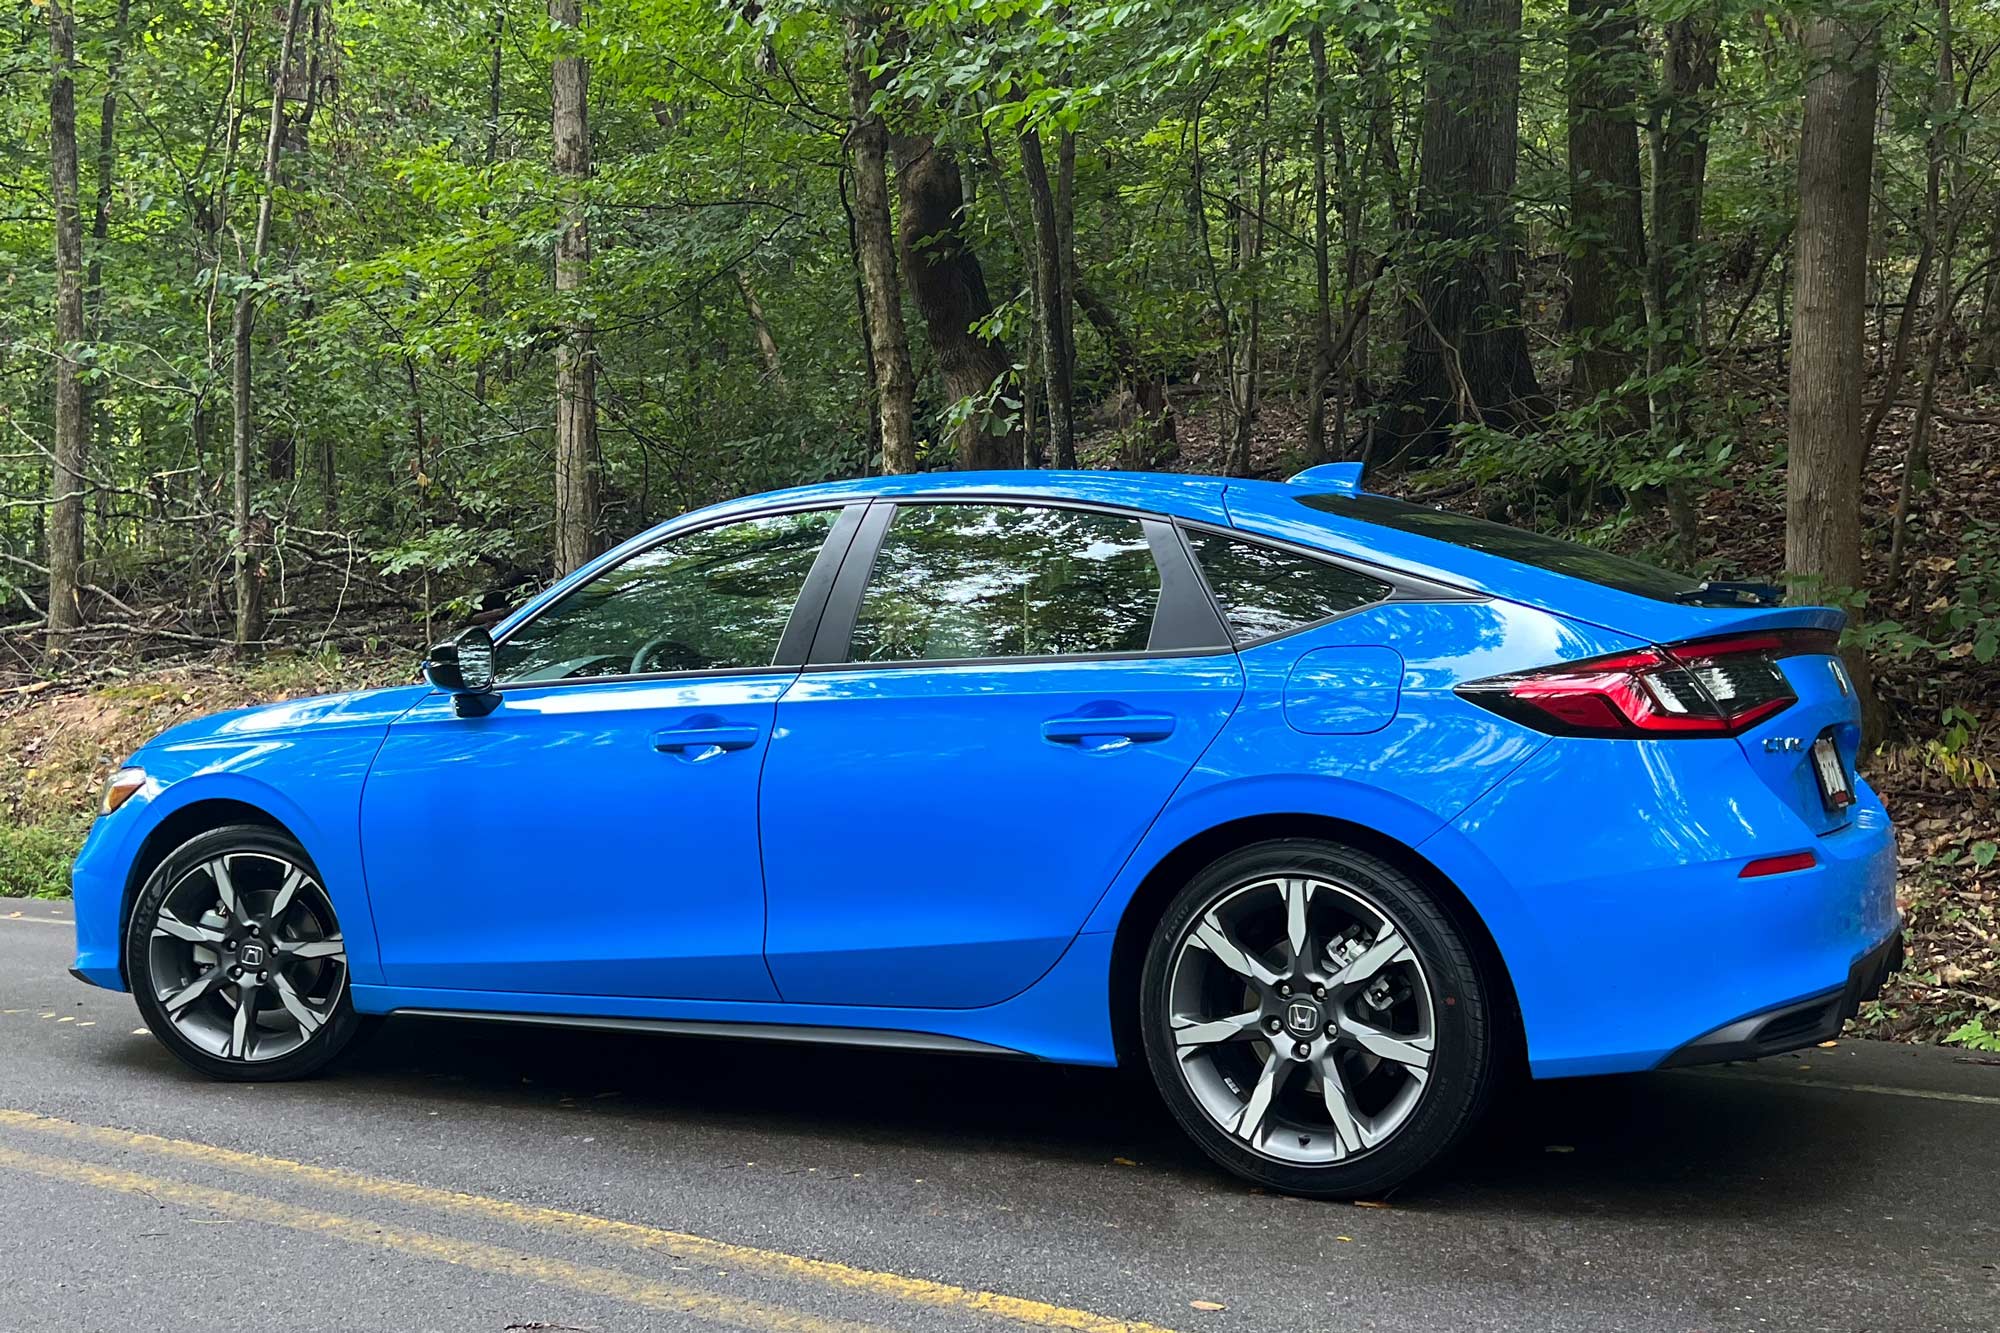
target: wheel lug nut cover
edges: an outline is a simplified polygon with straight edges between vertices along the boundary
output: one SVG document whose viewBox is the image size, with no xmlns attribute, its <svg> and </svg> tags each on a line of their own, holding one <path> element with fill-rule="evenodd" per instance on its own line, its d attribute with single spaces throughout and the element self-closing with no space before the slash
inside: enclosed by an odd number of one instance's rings
<svg viewBox="0 0 2000 1333">
<path fill-rule="evenodd" d="M 1303 1059 L 1309 1056 L 1311 1049 L 1310 1044 L 1303 1042 L 1298 1042 L 1294 1048 L 1294 1053 L 1298 1058 Z"/>
</svg>

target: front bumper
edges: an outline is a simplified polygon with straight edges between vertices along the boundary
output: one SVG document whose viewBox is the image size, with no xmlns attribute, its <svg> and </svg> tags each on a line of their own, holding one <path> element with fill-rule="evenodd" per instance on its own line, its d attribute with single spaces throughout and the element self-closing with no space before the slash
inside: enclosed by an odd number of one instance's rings
<svg viewBox="0 0 2000 1333">
<path fill-rule="evenodd" d="M 1852 963 L 1846 985 L 1745 1016 L 1693 1040 L 1671 1052 L 1658 1066 L 1663 1069 L 1758 1058 L 1818 1044 L 1837 1037 L 1846 1021 L 1857 1014 L 1862 1004 L 1878 996 L 1890 975 L 1901 968 L 1903 961 L 1901 922 L 1891 934 Z"/>
</svg>

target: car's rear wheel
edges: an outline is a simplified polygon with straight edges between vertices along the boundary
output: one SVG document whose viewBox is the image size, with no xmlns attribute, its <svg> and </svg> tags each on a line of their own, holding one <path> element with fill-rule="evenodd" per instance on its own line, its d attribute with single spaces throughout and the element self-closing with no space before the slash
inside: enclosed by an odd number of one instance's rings
<svg viewBox="0 0 2000 1333">
<path fill-rule="evenodd" d="M 1376 1196 L 1437 1161 L 1462 1138 L 1486 1100 L 1494 1063 L 1488 994 L 1463 936 L 1423 885 L 1387 861 L 1336 843 L 1286 839 L 1237 850 L 1209 866 L 1172 899 L 1150 945 L 1142 978 L 1140 1020 L 1149 1068 L 1171 1112 L 1202 1148 L 1227 1168 L 1260 1184 L 1309 1196 Z"/>
<path fill-rule="evenodd" d="M 307 1076 L 327 1064 L 352 1040 L 360 1023 L 349 997 L 344 937 L 322 880 L 305 851 L 292 837 L 270 827 L 237 824 L 200 834 L 175 850 L 154 870 L 138 896 L 127 929 L 126 958 L 133 993 L 147 1026 L 175 1056 L 207 1075 L 237 1081 L 273 1081 Z"/>
</svg>

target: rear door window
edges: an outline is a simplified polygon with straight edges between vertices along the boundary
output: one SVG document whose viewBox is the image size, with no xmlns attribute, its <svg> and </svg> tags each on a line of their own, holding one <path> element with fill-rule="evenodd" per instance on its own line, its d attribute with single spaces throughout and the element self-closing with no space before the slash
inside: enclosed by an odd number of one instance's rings
<svg viewBox="0 0 2000 1333">
<path fill-rule="evenodd" d="M 855 662 L 931 661 L 1113 654 L 1147 650 L 1163 583 L 1140 520 L 1119 515 L 1041 506 L 937 503 L 898 505 L 858 608 L 848 656 Z"/>
<path fill-rule="evenodd" d="M 1238 644 L 1276 636 L 1387 598 L 1393 589 L 1388 583 L 1353 570 L 1299 553 L 1207 530 L 1189 528 L 1185 536 Z"/>
</svg>

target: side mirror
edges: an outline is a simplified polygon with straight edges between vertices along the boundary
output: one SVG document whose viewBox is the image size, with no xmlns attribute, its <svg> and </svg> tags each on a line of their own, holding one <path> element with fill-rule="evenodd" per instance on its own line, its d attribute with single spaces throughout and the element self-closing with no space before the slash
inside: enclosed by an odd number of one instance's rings
<svg viewBox="0 0 2000 1333">
<path fill-rule="evenodd" d="M 452 639 L 431 648 L 422 666 L 424 678 L 433 688 L 452 695 L 457 716 L 485 716 L 500 704 L 501 699 L 494 687 L 495 644 L 486 629 L 475 626 L 464 631 Z"/>
</svg>

